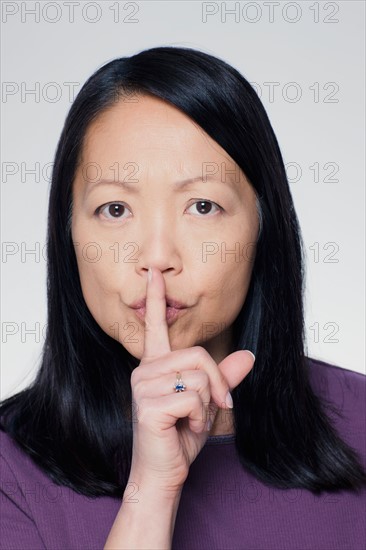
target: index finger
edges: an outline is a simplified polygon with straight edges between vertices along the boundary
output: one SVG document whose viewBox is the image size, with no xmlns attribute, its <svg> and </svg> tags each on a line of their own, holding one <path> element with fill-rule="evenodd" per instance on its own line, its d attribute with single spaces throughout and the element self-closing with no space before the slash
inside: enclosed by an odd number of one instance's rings
<svg viewBox="0 0 366 550">
<path fill-rule="evenodd" d="M 165 354 L 171 351 L 168 331 L 168 327 L 166 319 L 166 308 L 165 285 L 164 278 L 159 269 L 151 268 L 152 279 L 150 282 L 148 276 L 146 299 L 145 321 L 144 344 L 143 359 L 151 359 Z"/>
</svg>

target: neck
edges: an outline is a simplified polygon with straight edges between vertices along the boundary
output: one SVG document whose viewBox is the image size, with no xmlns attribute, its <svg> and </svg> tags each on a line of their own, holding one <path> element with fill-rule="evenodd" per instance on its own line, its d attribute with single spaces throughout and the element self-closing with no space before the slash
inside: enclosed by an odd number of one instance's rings
<svg viewBox="0 0 366 550">
<path fill-rule="evenodd" d="M 233 418 L 233 414 L 231 410 L 223 409 L 218 409 L 211 431 L 209 433 L 210 436 L 217 435 L 221 435 L 234 434 Z"/>
</svg>

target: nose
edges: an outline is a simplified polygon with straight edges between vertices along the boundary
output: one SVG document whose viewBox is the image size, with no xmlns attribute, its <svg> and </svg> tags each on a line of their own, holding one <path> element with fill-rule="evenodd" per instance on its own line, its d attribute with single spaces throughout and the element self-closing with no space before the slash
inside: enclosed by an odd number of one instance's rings
<svg viewBox="0 0 366 550">
<path fill-rule="evenodd" d="M 179 249 L 179 242 L 177 242 L 176 233 L 171 221 L 154 218 L 150 223 L 146 223 L 146 219 L 140 234 L 141 236 L 138 243 L 138 261 L 136 264 L 136 270 L 138 274 L 147 278 L 147 273 L 150 266 L 158 269 L 163 273 L 178 273 L 181 269 L 182 264 Z"/>
</svg>

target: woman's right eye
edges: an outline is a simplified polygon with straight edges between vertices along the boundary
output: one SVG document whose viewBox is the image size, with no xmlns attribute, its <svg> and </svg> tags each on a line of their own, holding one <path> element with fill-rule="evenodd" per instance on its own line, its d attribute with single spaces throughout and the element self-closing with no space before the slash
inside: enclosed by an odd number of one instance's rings
<svg viewBox="0 0 366 550">
<path fill-rule="evenodd" d="M 108 219 L 123 219 L 122 216 L 123 212 L 127 207 L 122 203 L 115 202 L 111 202 L 100 206 L 96 209 L 95 213 L 98 217 L 102 212 L 106 212 L 105 218 Z"/>
</svg>

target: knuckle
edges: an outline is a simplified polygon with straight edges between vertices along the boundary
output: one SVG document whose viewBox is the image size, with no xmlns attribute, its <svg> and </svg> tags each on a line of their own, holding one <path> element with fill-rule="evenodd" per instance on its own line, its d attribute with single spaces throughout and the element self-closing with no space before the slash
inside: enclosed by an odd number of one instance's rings
<svg viewBox="0 0 366 550">
<path fill-rule="evenodd" d="M 132 372 L 130 377 L 131 387 L 135 387 L 139 381 L 140 379 L 141 368 L 139 371 L 139 367 L 136 367 Z"/>
<path fill-rule="evenodd" d="M 140 424 L 144 424 L 146 425 L 150 423 L 154 415 L 153 414 L 153 407 L 151 401 L 151 399 L 144 397 L 139 400 L 138 407 L 138 414 L 137 412 L 138 421 Z"/>
<path fill-rule="evenodd" d="M 134 384 L 133 389 L 133 393 L 135 400 L 140 402 L 142 398 L 143 394 L 143 389 L 145 386 L 145 384 L 140 380 L 139 380 Z"/>
<path fill-rule="evenodd" d="M 194 350 L 195 358 L 196 361 L 203 364 L 208 360 L 212 361 L 212 358 L 205 348 L 201 346 L 195 346 L 191 349 Z M 226 380 L 223 374 L 219 368 L 217 366 L 215 362 L 215 368 L 217 376 L 218 377 L 214 379 L 222 386 L 226 388 L 225 389 L 229 390 L 229 388 Z"/>
<path fill-rule="evenodd" d="M 191 349 L 194 350 L 195 357 L 196 357 L 198 361 L 201 361 L 207 359 L 207 355 L 208 355 L 207 351 L 201 346 L 195 346 Z"/>
</svg>

